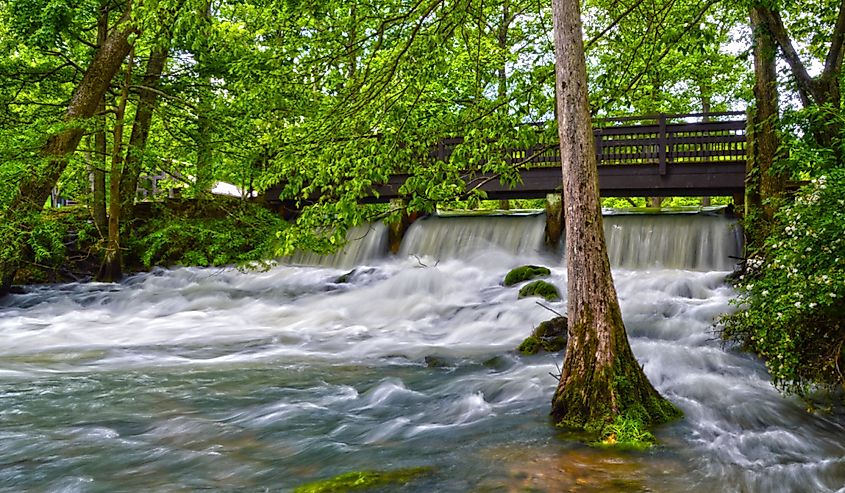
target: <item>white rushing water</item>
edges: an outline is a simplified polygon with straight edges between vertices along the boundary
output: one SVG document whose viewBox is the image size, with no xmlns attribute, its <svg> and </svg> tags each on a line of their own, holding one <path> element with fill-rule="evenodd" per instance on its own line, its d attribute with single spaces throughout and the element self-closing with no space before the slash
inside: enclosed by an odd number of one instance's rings
<svg viewBox="0 0 845 493">
<path fill-rule="evenodd" d="M 504 251 L 489 244 L 480 249 L 441 257 L 408 247 L 414 253 L 358 267 L 342 284 L 336 281 L 346 268 L 281 266 L 259 273 L 229 269 L 176 269 L 137 275 L 123 283 L 40 287 L 0 302 L 0 491 L 174 491 L 178 490 L 289 491 L 309 481 L 351 471 L 431 467 L 431 471 L 401 491 L 520 491 L 841 492 L 845 481 L 845 430 L 842 417 L 808 414 L 798 400 L 781 396 L 771 385 L 762 364 L 752 356 L 721 346 L 712 330 L 715 319 L 730 308 L 731 289 L 723 282 L 727 272 L 668 269 L 616 269 L 614 274 L 633 351 L 658 390 L 684 410 L 684 418 L 657 431 L 663 446 L 645 453 L 596 451 L 557 436 L 547 417 L 559 354 L 524 357 L 512 351 L 536 324 L 554 315 L 531 299 L 517 300 L 518 287 L 503 287 L 502 280 L 508 269 L 531 261 L 552 267 L 550 281 L 565 291 L 565 269 L 561 262 L 527 252 Z M 563 313 L 566 299 L 546 305 Z"/>
</svg>

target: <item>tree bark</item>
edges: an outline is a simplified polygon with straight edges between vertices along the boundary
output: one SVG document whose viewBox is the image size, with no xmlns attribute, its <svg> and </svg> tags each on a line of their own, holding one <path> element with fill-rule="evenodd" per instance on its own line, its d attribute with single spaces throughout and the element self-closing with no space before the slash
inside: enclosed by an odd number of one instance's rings
<svg viewBox="0 0 845 493">
<path fill-rule="evenodd" d="M 107 151 L 105 107 L 105 99 L 103 96 L 100 100 L 97 114 L 101 123 L 94 136 L 95 158 L 91 167 L 92 181 L 92 193 L 93 207 L 92 207 L 94 223 L 101 237 L 105 237 L 108 226 L 107 222 L 106 201 L 106 175 Z M 103 46 L 108 36 L 108 22 L 109 10 L 108 3 L 104 2 L 101 6 L 97 32 L 97 46 Z"/>
<path fill-rule="evenodd" d="M 746 215 L 751 221 L 752 226 L 748 232 L 749 244 L 752 248 L 760 243 L 766 236 L 768 225 L 773 218 L 775 207 L 773 200 L 781 196 L 785 188 L 785 175 L 772 171 L 780 143 L 777 133 L 777 124 L 779 117 L 776 64 L 776 55 L 777 46 L 765 18 L 765 8 L 758 5 L 750 8 L 750 20 L 754 41 L 753 50 L 755 81 L 754 86 L 755 105 L 750 115 L 752 142 L 749 148 L 746 187 Z"/>
<path fill-rule="evenodd" d="M 552 415 L 558 425 L 569 428 L 584 429 L 605 436 L 606 426 L 621 416 L 632 417 L 647 426 L 670 420 L 676 413 L 674 407 L 660 396 L 650 383 L 635 359 L 628 342 L 611 273 L 603 232 L 598 186 L 598 176 L 587 95 L 587 77 L 582 35 L 579 0 L 553 0 L 555 59 L 559 132 L 563 172 L 563 187 L 566 235 L 569 336 L 560 380 L 552 401 Z"/>
<path fill-rule="evenodd" d="M 40 211 L 46 199 L 66 167 L 70 156 L 76 149 L 84 133 L 82 126 L 71 126 L 49 138 L 40 151 L 45 161 L 38 170 L 25 178 L 18 187 L 17 194 L 0 214 L 0 225 L 14 225 Z M 69 123 L 93 116 L 97 110 L 99 103 L 130 49 L 128 37 L 138 30 L 128 23 L 129 15 L 128 8 L 122 18 L 103 44 L 98 48 L 70 102 L 64 119 Z M 24 252 L 24 235 L 12 228 L 0 229 L 0 295 L 7 294 Z"/>
<path fill-rule="evenodd" d="M 131 83 L 133 59 L 133 52 L 130 48 L 129 58 L 127 62 L 124 82 L 119 102 L 115 112 L 115 125 L 113 141 L 113 151 L 110 175 L 110 187 L 108 227 L 108 242 L 102 265 L 97 277 L 99 281 L 110 282 L 116 282 L 122 278 L 122 256 L 120 250 L 120 211 L 121 207 L 120 184 L 122 172 L 123 156 L 122 144 L 123 140 L 123 132 L 125 124 L 125 112 Z"/>
<path fill-rule="evenodd" d="M 202 45 L 202 52 L 197 54 L 197 66 L 200 82 L 200 91 L 198 96 L 197 135 L 196 144 L 197 148 L 196 163 L 196 193 L 198 198 L 203 199 L 210 198 L 213 185 L 213 157 L 211 143 L 212 126 L 208 116 L 211 111 L 211 79 L 208 60 L 209 49 L 206 35 Z M 203 9 L 200 13 L 201 21 L 206 29 L 210 29 L 211 19 L 211 4 L 209 0 L 204 4 Z"/>
</svg>

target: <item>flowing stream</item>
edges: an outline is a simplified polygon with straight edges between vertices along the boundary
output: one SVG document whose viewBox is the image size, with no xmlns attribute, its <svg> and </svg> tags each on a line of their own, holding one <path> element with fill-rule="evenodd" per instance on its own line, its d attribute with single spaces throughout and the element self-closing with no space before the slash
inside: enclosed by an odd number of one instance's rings
<svg viewBox="0 0 845 493">
<path fill-rule="evenodd" d="M 541 252 L 543 219 L 531 215 L 518 218 L 431 218 L 414 223 L 397 257 L 382 258 L 363 247 L 363 264 L 339 282 L 348 270 L 330 266 L 278 266 L 265 271 L 243 272 L 233 269 L 174 269 L 136 275 L 120 284 L 76 284 L 38 287 L 0 302 L 0 491 L 291 491 L 301 484 L 352 471 L 427 467 L 427 472 L 400 489 L 405 492 L 845 492 L 845 416 L 807 413 L 800 401 L 777 394 L 758 359 L 719 344 L 712 322 L 730 308 L 731 289 L 724 282 L 731 259 L 739 251 L 732 221 L 710 217 L 607 219 L 606 227 L 623 314 L 635 354 L 658 390 L 684 410 L 685 418 L 656 430 L 661 445 L 643 453 L 591 448 L 558 433 L 547 417 L 561 353 L 522 357 L 513 350 L 537 323 L 554 316 L 533 299 L 517 300 L 517 288 L 500 284 L 510 268 L 530 262 L 551 266 L 551 281 L 565 291 L 565 269 L 561 258 Z M 564 313 L 566 300 L 546 305 Z M 336 266 L 357 260 L 349 254 Z M 395 484 L 376 491 L 397 491 Z"/>
</svg>

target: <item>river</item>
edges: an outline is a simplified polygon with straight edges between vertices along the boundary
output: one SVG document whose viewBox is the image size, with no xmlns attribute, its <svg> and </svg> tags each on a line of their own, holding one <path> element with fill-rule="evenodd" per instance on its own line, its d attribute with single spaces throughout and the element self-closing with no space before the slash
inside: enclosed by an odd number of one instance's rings
<svg viewBox="0 0 845 493">
<path fill-rule="evenodd" d="M 683 410 L 685 418 L 656 430 L 661 445 L 643 453 L 595 449 L 559 433 L 549 422 L 548 413 L 561 353 L 524 357 L 513 351 L 538 323 L 555 315 L 532 299 L 517 300 L 517 289 L 501 285 L 509 268 L 531 262 L 551 267 L 551 281 L 565 291 L 565 266 L 560 256 L 542 252 L 542 215 L 495 218 L 432 218 L 413 225 L 397 257 L 381 256 L 384 228 L 374 227 L 367 246 L 323 261 L 323 266 L 278 265 L 264 271 L 180 268 L 136 275 L 119 284 L 75 284 L 35 287 L 0 301 L 0 484 L 2 491 L 290 491 L 304 483 L 352 471 L 428 467 L 427 472 L 401 489 L 407 492 L 845 492 L 845 417 L 807 412 L 802 401 L 777 393 L 759 359 L 719 343 L 713 320 L 731 308 L 732 290 L 724 281 L 739 250 L 734 223 L 721 217 L 606 218 L 606 229 L 623 315 L 635 355 L 658 390 Z M 565 299 L 547 307 L 565 313 Z M 358 266 L 345 282 L 337 282 L 354 264 Z"/>
</svg>

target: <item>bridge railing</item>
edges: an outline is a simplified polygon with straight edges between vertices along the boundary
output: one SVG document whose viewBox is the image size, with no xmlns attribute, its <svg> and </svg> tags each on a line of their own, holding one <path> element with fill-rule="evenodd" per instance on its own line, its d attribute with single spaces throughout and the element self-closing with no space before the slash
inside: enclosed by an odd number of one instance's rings
<svg viewBox="0 0 845 493">
<path fill-rule="evenodd" d="M 597 119 L 593 130 L 598 165 L 657 165 L 661 175 L 667 174 L 667 166 L 694 163 L 733 162 L 744 161 L 746 153 L 746 121 L 744 112 L 724 112 L 720 113 L 664 114 L 645 116 Z M 550 142 L 523 149 L 509 149 L 507 159 L 512 162 L 520 162 L 530 167 L 557 166 L 561 162 L 558 142 Z M 440 140 L 432 154 L 436 159 L 447 160 L 464 139 L 459 137 Z"/>
</svg>

